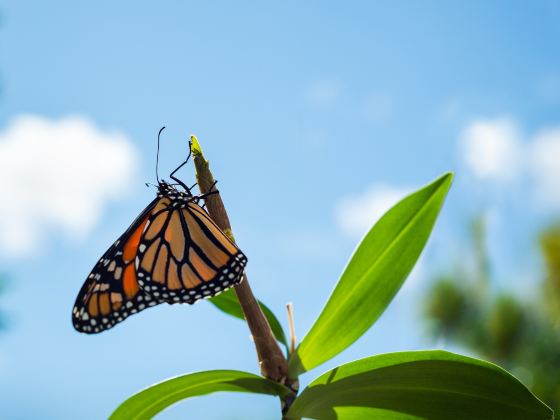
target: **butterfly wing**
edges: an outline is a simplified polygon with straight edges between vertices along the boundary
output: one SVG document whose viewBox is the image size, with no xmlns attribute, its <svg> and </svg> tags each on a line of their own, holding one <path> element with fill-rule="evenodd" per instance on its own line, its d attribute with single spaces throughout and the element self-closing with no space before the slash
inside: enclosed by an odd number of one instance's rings
<svg viewBox="0 0 560 420">
<path fill-rule="evenodd" d="M 199 299 L 213 296 L 241 281 L 247 258 L 219 228 L 202 208 L 193 202 L 177 204 L 168 198 L 163 198 L 154 209 L 147 223 L 139 245 L 136 266 L 140 288 L 157 299 L 163 299 L 170 303 L 193 303 Z"/>
<path fill-rule="evenodd" d="M 87 333 L 97 333 L 110 328 L 131 315 L 161 302 L 139 289 L 134 263 L 141 237 L 147 223 L 149 215 L 161 199 L 155 198 L 137 218 L 122 236 L 110 247 L 96 264 L 79 292 L 73 309 L 72 318 L 74 327 L 77 331 Z"/>
</svg>

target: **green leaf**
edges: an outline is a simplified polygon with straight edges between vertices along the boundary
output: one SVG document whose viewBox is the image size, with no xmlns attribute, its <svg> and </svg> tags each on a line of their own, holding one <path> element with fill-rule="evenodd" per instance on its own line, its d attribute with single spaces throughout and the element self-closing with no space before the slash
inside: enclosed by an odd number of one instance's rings
<svg viewBox="0 0 560 420">
<path fill-rule="evenodd" d="M 372 419 L 395 420 L 423 420 L 423 418 L 421 417 L 400 413 L 390 410 L 367 407 L 344 406 L 342 407 L 334 407 L 333 409 L 337 416 L 336 418 L 342 420 L 355 420 Z"/>
<path fill-rule="evenodd" d="M 367 331 L 385 310 L 414 266 L 427 241 L 452 181 L 453 175 L 448 173 L 402 200 L 387 212 L 366 235 L 354 253 L 323 310 L 313 326 L 290 358 L 289 365 L 291 377 L 296 377 L 330 359 L 348 347 Z"/>
<path fill-rule="evenodd" d="M 245 318 L 243 312 L 233 288 L 232 288 L 210 299 L 209 302 L 213 304 L 222 311 L 234 317 L 244 320 Z M 283 344 L 287 349 L 288 346 L 285 334 L 280 323 L 272 311 L 262 302 L 258 301 L 261 308 L 270 325 L 273 332 L 277 340 Z"/>
<path fill-rule="evenodd" d="M 304 417 L 324 420 L 335 419 L 344 420 L 360 418 L 406 420 L 416 419 L 435 420 L 462 420 L 481 419 L 536 420 L 553 418 L 553 412 L 526 388 L 520 381 L 503 369 L 491 363 L 443 351 L 417 351 L 385 354 L 371 357 L 340 366 L 322 375 L 311 383 L 294 402 L 287 414 L 287 419 L 294 420 Z"/>
<path fill-rule="evenodd" d="M 110 417 L 111 420 L 131 420 L 150 419 L 158 413 L 173 404 L 181 400 L 192 397 L 199 396 L 221 391 L 240 392 L 246 392 L 279 396 L 282 397 L 290 394 L 289 390 L 282 385 L 251 373 L 231 370 L 217 370 L 193 373 L 180 376 L 167 380 L 152 386 L 134 395 L 121 404 Z"/>
</svg>

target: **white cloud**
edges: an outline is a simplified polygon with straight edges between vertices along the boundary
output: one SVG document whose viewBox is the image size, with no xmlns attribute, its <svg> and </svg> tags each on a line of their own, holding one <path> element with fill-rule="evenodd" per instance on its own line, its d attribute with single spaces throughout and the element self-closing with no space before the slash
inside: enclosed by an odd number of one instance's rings
<svg viewBox="0 0 560 420">
<path fill-rule="evenodd" d="M 335 81 L 331 80 L 319 80 L 310 84 L 305 91 L 305 100 L 310 105 L 317 108 L 326 108 L 332 106 L 340 96 L 341 90 L 340 84 Z"/>
<path fill-rule="evenodd" d="M 480 181 L 491 182 L 504 185 L 506 183 L 517 186 L 521 183 L 526 183 L 530 186 L 532 198 L 542 210 L 560 211 L 560 127 L 546 127 L 526 138 L 522 138 L 518 126 L 513 119 L 504 118 L 492 120 L 476 120 L 466 127 L 461 134 L 459 140 L 459 147 L 462 159 L 473 177 Z"/>
<path fill-rule="evenodd" d="M 99 218 L 102 210 L 108 200 L 115 199 L 125 192 L 131 181 L 137 165 L 137 156 L 135 148 L 126 136 L 120 133 L 101 131 L 84 117 L 70 117 L 59 120 L 50 120 L 39 116 L 24 115 L 15 118 L 7 128 L 0 133 L 0 194 L 2 201 L 0 205 L 0 251 L 3 256 L 23 256 L 31 253 L 38 248 L 49 230 L 58 229 L 73 237 L 82 237 L 92 230 Z"/>
<path fill-rule="evenodd" d="M 522 148 L 519 131 L 513 121 L 506 119 L 497 119 L 493 120 L 482 120 L 471 123 L 460 135 L 460 150 L 461 156 L 467 166 L 477 179 L 499 182 L 509 182 L 514 180 L 522 169 Z"/>
<path fill-rule="evenodd" d="M 534 180 L 536 197 L 538 201 L 542 206 L 556 210 L 560 210 L 560 127 L 556 128 L 543 130 L 535 135 L 529 144 L 530 149 L 528 155 L 530 169 Z"/>
<path fill-rule="evenodd" d="M 366 192 L 360 195 L 345 198 L 340 201 L 336 209 L 336 219 L 341 229 L 350 236 L 356 237 L 360 237 L 364 235 L 384 213 L 406 195 L 412 191 L 412 188 L 393 187 L 386 185 L 381 184 L 371 186 Z"/>
</svg>

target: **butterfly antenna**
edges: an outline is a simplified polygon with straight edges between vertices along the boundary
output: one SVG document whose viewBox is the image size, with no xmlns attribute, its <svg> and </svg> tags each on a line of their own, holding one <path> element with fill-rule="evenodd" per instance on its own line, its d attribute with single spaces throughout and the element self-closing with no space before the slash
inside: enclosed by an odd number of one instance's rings
<svg viewBox="0 0 560 420">
<path fill-rule="evenodd" d="M 156 164 L 156 178 L 159 184 L 160 181 L 158 173 L 159 158 L 160 144 L 160 136 L 162 132 L 165 128 L 165 126 L 164 126 L 159 130 L 158 135 L 157 145 Z"/>
</svg>

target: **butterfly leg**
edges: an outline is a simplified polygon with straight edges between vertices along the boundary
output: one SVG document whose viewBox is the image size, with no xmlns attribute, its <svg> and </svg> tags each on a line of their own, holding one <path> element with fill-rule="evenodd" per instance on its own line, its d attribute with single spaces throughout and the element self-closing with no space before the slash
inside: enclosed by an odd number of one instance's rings
<svg viewBox="0 0 560 420">
<path fill-rule="evenodd" d="M 206 198 L 211 195 L 220 193 L 219 192 L 219 190 L 215 189 L 214 188 L 218 181 L 214 181 L 214 182 L 210 188 L 210 191 L 197 197 L 197 203 L 201 200 Z M 206 209 L 206 200 L 202 206 L 202 208 Z"/>
<path fill-rule="evenodd" d="M 197 201 L 202 200 L 200 199 L 205 199 L 209 196 L 212 195 L 220 193 L 218 192 L 220 191 L 216 189 L 216 190 L 211 191 L 207 193 L 201 195 L 197 197 Z"/>
<path fill-rule="evenodd" d="M 218 182 L 219 181 L 215 180 L 212 185 L 209 189 L 210 192 L 213 192 L 214 191 L 214 187 L 215 187 Z M 218 191 L 219 190 L 215 190 L 217 193 Z"/>
<path fill-rule="evenodd" d="M 192 153 L 190 145 L 191 145 L 191 142 L 189 142 L 189 153 L 185 161 L 180 164 L 176 169 L 171 172 L 170 177 L 173 180 L 183 187 L 190 195 L 192 195 L 190 191 L 193 187 L 190 188 L 177 178 L 176 179 L 175 175 L 179 169 L 180 170 L 185 164 L 187 164 L 190 158 Z"/>
<path fill-rule="evenodd" d="M 198 195 L 198 199 L 203 199 L 210 195 L 219 193 L 219 190 L 215 189 L 215 187 L 218 181 L 216 179 L 209 189 L 209 192 L 206 193 L 199 196 Z"/>
</svg>

